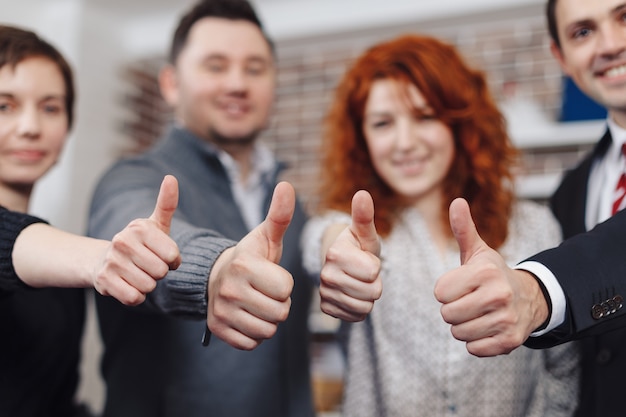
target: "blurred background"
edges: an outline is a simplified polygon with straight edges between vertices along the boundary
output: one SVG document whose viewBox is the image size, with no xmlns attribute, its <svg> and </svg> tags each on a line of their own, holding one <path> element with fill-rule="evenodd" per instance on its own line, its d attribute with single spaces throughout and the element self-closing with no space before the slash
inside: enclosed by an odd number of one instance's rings
<svg viewBox="0 0 626 417">
<path fill-rule="evenodd" d="M 522 197 L 543 201 L 555 188 L 563 170 L 575 164 L 603 133 L 605 112 L 583 97 L 561 73 L 550 53 L 544 15 L 544 0 L 413 0 L 252 0 L 269 34 L 276 42 L 279 68 L 278 91 L 272 122 L 262 138 L 290 167 L 284 178 L 294 184 L 307 209 L 315 203 L 313 194 L 317 172 L 317 152 L 323 118 L 333 90 L 347 64 L 371 44 L 408 32 L 426 33 L 438 36 L 458 46 L 469 61 L 487 73 L 491 89 L 507 117 L 512 138 L 523 151 L 523 165 L 519 171 L 517 190 Z M 75 69 L 78 91 L 77 120 L 60 164 L 38 184 L 31 211 L 63 229 L 84 233 L 91 192 L 99 176 L 117 157 L 143 151 L 154 142 L 172 115 L 160 97 L 156 80 L 177 20 L 194 1 L 144 0 L 0 0 L 0 22 L 33 29 L 60 49 Z M 314 333 L 314 372 L 318 381 L 331 381 L 319 386 L 319 409 L 332 410 L 340 388 L 331 384 L 341 376 L 341 359 L 331 343 L 335 322 L 318 313 L 312 315 L 311 326 Z M 99 337 L 92 311 L 86 328 L 83 379 L 80 395 L 97 411 L 101 408 L 104 389 L 98 375 Z"/>
</svg>

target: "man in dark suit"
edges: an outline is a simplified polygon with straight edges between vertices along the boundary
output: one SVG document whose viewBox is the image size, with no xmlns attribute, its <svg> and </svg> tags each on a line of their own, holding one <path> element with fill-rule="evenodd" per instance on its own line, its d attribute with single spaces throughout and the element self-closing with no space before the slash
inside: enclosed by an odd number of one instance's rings
<svg viewBox="0 0 626 417">
<path fill-rule="evenodd" d="M 583 397 L 579 415 L 592 416 L 618 410 L 617 380 L 626 368 L 626 359 L 621 358 L 618 350 L 626 340 L 626 332 L 607 332 L 624 324 L 623 296 L 626 292 L 626 238 L 626 215 L 622 211 L 590 233 L 582 234 L 624 207 L 624 189 L 616 186 L 626 164 L 621 149 L 626 137 L 626 27 L 624 21 L 626 6 L 625 0 L 548 0 L 547 11 L 549 28 L 552 39 L 552 51 L 564 70 L 586 94 L 607 108 L 609 129 L 592 153 L 577 168 L 567 175 L 552 201 L 553 209 L 560 221 L 566 238 L 574 236 L 558 248 L 536 255 L 513 270 L 504 265 L 499 255 L 484 245 L 472 227 L 469 211 L 460 202 L 451 205 L 451 223 L 463 254 L 463 266 L 441 277 L 435 290 L 436 297 L 443 303 L 442 315 L 452 326 L 453 335 L 466 343 L 469 351 L 480 356 L 488 356 L 508 352 L 523 343 L 532 347 L 543 347 L 585 336 L 600 335 L 584 342 L 584 368 Z M 542 329 L 527 339 L 536 328 Z"/>
<path fill-rule="evenodd" d="M 581 91 L 608 109 L 608 130 L 591 153 L 573 170 L 567 174 L 551 200 L 552 209 L 560 223 L 566 239 L 589 230 L 623 208 L 623 185 L 616 186 L 625 170 L 626 162 L 621 148 L 626 142 L 626 75 L 621 70 L 626 67 L 626 26 L 623 19 L 626 14 L 626 2 L 622 0 L 585 1 L 579 0 L 548 0 L 547 16 L 551 42 L 551 50 L 566 74 L 570 75 Z M 579 407 L 576 416 L 588 417 L 620 414 L 622 410 L 620 382 L 626 370 L 626 357 L 623 353 L 626 342 L 626 329 L 618 330 L 580 341 L 582 374 Z M 609 300 L 616 295 L 613 288 L 593 295 L 596 301 Z"/>
</svg>

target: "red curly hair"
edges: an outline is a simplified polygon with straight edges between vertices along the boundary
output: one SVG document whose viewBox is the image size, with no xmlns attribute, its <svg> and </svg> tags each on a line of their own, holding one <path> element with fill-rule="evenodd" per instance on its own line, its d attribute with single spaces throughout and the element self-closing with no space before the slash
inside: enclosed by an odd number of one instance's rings
<svg viewBox="0 0 626 417">
<path fill-rule="evenodd" d="M 514 198 L 512 187 L 512 169 L 518 155 L 507 134 L 505 121 L 488 90 L 484 74 L 468 67 L 454 46 L 428 36 L 407 35 L 375 45 L 362 54 L 347 71 L 336 90 L 334 100 L 325 121 L 325 132 L 322 143 L 322 163 L 319 207 L 321 211 L 332 209 L 350 213 L 352 196 L 360 189 L 368 190 L 374 199 L 377 230 L 382 237 L 390 233 L 398 213 L 410 204 L 392 190 L 377 174 L 371 162 L 363 131 L 364 111 L 371 87 L 376 80 L 391 79 L 416 86 L 440 120 L 451 128 L 455 143 L 455 154 L 451 169 L 444 180 L 441 213 L 443 224 L 448 224 L 448 206 L 455 197 L 464 197 L 468 201 L 479 233 L 490 246 L 497 248 L 505 241 L 508 231 L 508 223 Z M 446 231 L 451 237 L 453 232 L 446 227 Z"/>
</svg>

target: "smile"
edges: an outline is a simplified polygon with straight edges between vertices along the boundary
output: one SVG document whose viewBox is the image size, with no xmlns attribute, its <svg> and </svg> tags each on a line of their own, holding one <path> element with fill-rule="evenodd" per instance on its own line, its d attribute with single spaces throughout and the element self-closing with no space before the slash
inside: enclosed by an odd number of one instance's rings
<svg viewBox="0 0 626 417">
<path fill-rule="evenodd" d="M 398 161 L 393 164 L 400 170 L 404 173 L 409 175 L 414 174 L 420 173 L 424 168 L 424 162 L 420 160 L 406 160 L 402 161 Z"/>
<path fill-rule="evenodd" d="M 240 116 L 247 113 L 248 109 L 248 107 L 240 104 L 234 103 L 229 103 L 222 106 L 222 107 L 226 112 L 227 113 L 234 116 Z"/>
<path fill-rule="evenodd" d="M 617 67 L 609 69 L 604 74 L 605 77 L 610 78 L 626 75 L 626 65 L 622 65 Z"/>
<path fill-rule="evenodd" d="M 18 150 L 11 153 L 14 158 L 20 161 L 25 162 L 36 162 L 44 158 L 45 153 L 41 151 L 31 150 Z"/>
</svg>

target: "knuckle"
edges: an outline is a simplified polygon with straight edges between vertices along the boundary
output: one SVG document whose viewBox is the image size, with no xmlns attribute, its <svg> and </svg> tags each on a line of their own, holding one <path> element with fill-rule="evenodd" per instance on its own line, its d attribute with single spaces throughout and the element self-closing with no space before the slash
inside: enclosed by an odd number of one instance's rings
<svg viewBox="0 0 626 417">
<path fill-rule="evenodd" d="M 169 267 L 166 263 L 161 262 L 156 265 L 155 264 L 155 269 L 154 273 L 153 278 L 157 279 L 161 279 L 165 277 L 168 273 L 169 271 Z"/>
<path fill-rule="evenodd" d="M 285 302 L 281 309 L 280 307 L 278 312 L 277 317 L 278 322 L 284 322 L 288 318 L 290 311 L 290 302 L 286 303 Z"/>
<path fill-rule="evenodd" d="M 130 246 L 126 240 L 122 237 L 121 232 L 114 236 L 111 242 L 111 248 L 115 251 L 123 253 L 127 253 L 129 250 Z"/>
<path fill-rule="evenodd" d="M 329 263 L 337 262 L 341 257 L 342 252 L 338 246 L 339 245 L 331 245 L 327 250 L 325 258 L 326 262 Z"/>
<path fill-rule="evenodd" d="M 134 292 L 127 295 L 126 296 L 124 301 L 122 301 L 125 305 L 134 306 L 138 305 L 144 302 L 146 298 L 144 294 L 137 291 Z"/>
<path fill-rule="evenodd" d="M 383 286 L 381 281 L 377 281 L 377 282 L 374 288 L 373 293 L 374 300 L 377 300 L 381 298 L 383 293 Z"/>
</svg>

